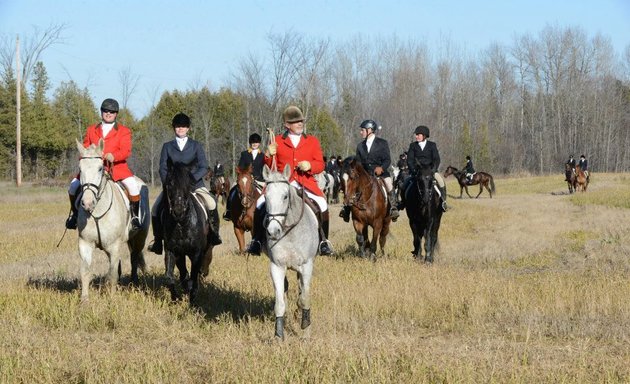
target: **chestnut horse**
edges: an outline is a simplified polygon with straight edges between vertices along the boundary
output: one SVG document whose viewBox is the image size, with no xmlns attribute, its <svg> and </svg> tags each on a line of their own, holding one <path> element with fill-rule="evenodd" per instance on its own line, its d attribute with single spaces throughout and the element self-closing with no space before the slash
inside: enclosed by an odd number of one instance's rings
<svg viewBox="0 0 630 384">
<path fill-rule="evenodd" d="M 226 176 L 219 177 L 215 176 L 212 170 L 209 170 L 206 175 L 205 179 L 209 181 L 209 191 L 214 194 L 217 198 L 221 197 L 221 201 L 224 205 L 227 203 L 227 199 L 230 189 L 230 179 Z"/>
<path fill-rule="evenodd" d="M 485 172 L 477 172 L 473 174 L 472 180 L 468 182 L 465 172 L 449 165 L 444 174 L 444 179 L 450 175 L 454 175 L 460 186 L 460 195 L 459 197 L 461 200 L 464 188 L 469 197 L 472 198 L 468 190 L 468 186 L 479 184 L 479 192 L 476 197 L 477 199 L 483 191 L 484 186 L 492 198 L 496 191 L 492 175 Z"/>
<path fill-rule="evenodd" d="M 585 192 L 587 189 L 589 181 L 585 173 L 578 164 L 577 166 L 576 164 L 575 170 L 576 178 L 575 191 L 581 190 L 579 191 Z"/>
<path fill-rule="evenodd" d="M 352 221 L 356 234 L 356 240 L 363 258 L 369 257 L 374 262 L 376 255 L 377 241 L 383 254 L 391 220 L 388 204 L 382 180 L 376 178 L 369 175 L 358 161 L 354 159 L 343 162 L 342 177 L 345 183 L 344 205 L 351 206 Z M 368 229 L 371 225 L 373 230 L 372 241 L 368 236 Z"/>
<path fill-rule="evenodd" d="M 237 167 L 237 185 L 237 192 L 233 198 L 226 203 L 230 205 L 231 220 L 234 227 L 234 232 L 239 244 L 239 253 L 245 253 L 245 232 L 253 229 L 253 217 L 257 200 L 261 194 L 256 187 L 252 171 L 252 165 L 244 169 Z"/>
</svg>

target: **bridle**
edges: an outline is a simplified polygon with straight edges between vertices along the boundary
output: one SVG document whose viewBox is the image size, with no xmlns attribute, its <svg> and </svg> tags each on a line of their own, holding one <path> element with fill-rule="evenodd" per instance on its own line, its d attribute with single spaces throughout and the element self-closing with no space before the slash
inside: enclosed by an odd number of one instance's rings
<svg viewBox="0 0 630 384">
<path fill-rule="evenodd" d="M 348 174 L 348 179 L 353 181 L 351 182 L 355 185 L 355 179 L 357 186 L 352 185 L 357 190 L 353 194 L 348 197 L 348 204 L 346 205 L 354 206 L 361 210 L 366 210 L 366 202 L 372 197 L 373 188 L 370 188 L 370 194 L 365 196 L 367 197 L 362 200 L 363 195 L 363 191 L 361 189 L 358 181 L 361 177 L 359 174 L 351 178 L 350 173 L 346 173 Z M 373 180 L 369 179 L 370 187 L 374 187 L 371 184 Z M 346 183 L 346 191 L 348 188 L 348 183 Z"/>
<path fill-rule="evenodd" d="M 277 222 L 282 229 L 283 235 L 268 249 L 270 249 L 289 233 L 301 220 L 303 216 L 306 202 L 305 201 L 306 193 L 307 192 L 303 191 L 301 199 L 301 210 L 300 214 L 298 218 L 294 223 L 288 224 L 286 222 L 286 218 L 290 209 L 292 201 L 291 184 L 286 180 L 281 180 L 277 181 L 267 181 L 267 186 L 271 184 L 278 183 L 286 184 L 289 188 L 288 201 L 286 209 L 284 212 L 276 213 L 271 213 L 267 212 L 264 221 L 264 227 L 266 228 L 273 221 Z M 282 221 L 278 218 L 285 218 Z"/>
<path fill-rule="evenodd" d="M 94 207 L 99 203 L 104 191 L 103 184 L 107 184 L 107 181 L 109 177 L 109 174 L 105 172 L 104 174 L 102 171 L 101 175 L 99 185 L 92 183 L 87 182 L 81 184 L 81 191 L 83 195 L 87 191 L 91 192 L 94 195 L 95 201 Z M 93 218 L 97 221 L 103 217 L 111 208 L 114 200 L 113 195 L 106 210 L 98 217 L 93 214 L 93 212 L 90 213 Z M 80 160 L 87 159 L 102 159 L 102 156 L 88 156 L 84 157 L 81 157 Z M 110 192 L 112 187 L 110 186 Z"/>
<path fill-rule="evenodd" d="M 245 174 L 241 177 L 239 177 L 239 181 L 237 189 L 238 197 L 242 204 L 245 209 L 249 208 L 254 201 L 255 197 L 256 185 L 252 174 Z M 247 177 L 250 184 L 251 182 L 251 187 L 248 193 L 246 194 L 243 193 L 240 187 L 240 181 L 243 177 Z M 244 201 L 247 204 L 243 204 Z"/>
</svg>

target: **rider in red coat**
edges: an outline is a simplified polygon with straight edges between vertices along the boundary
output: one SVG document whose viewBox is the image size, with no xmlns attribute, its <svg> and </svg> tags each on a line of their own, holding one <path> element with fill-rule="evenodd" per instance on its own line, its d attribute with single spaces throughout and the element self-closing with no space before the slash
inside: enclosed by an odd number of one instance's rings
<svg viewBox="0 0 630 384">
<path fill-rule="evenodd" d="M 293 106 L 288 106 L 283 113 L 284 126 L 286 130 L 283 134 L 275 136 L 275 143 L 270 144 L 265 155 L 265 163 L 271 167 L 275 155 L 278 170 L 282 172 L 287 164 L 292 171 L 289 182 L 295 187 L 303 190 L 319 206 L 322 231 L 324 235 L 320 240 L 319 250 L 321 255 L 329 255 L 333 253 L 328 240 L 329 226 L 329 213 L 327 203 L 323 193 L 319 188 L 313 175 L 324 171 L 325 165 L 320 144 L 316 137 L 304 134 L 304 118 L 300 108 Z M 258 202 L 254 217 L 253 237 L 247 252 L 259 256 L 266 239 L 266 231 L 263 223 L 265 214 L 264 195 L 262 195 Z"/>
<path fill-rule="evenodd" d="M 85 148 L 93 144 L 97 145 L 102 138 L 104 143 L 103 154 L 104 163 L 114 181 L 121 181 L 129 195 L 130 207 L 132 214 L 132 227 L 137 228 L 141 226 L 139 213 L 140 197 L 140 186 L 127 164 L 127 160 L 131 154 L 132 148 L 131 132 L 127 127 L 116 122 L 116 118 L 119 111 L 119 105 L 116 100 L 108 98 L 104 100 L 101 106 L 101 122 L 88 127 L 83 142 Z M 77 175 L 72 181 L 68 190 L 72 213 L 66 221 L 66 228 L 71 229 L 77 229 L 77 212 L 75 204 L 80 183 Z"/>
</svg>

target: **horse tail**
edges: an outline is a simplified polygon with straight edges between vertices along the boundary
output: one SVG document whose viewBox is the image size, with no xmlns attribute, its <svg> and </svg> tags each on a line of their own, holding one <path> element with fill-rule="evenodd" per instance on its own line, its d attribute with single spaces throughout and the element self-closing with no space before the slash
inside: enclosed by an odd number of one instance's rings
<svg viewBox="0 0 630 384">
<path fill-rule="evenodd" d="M 493 179 L 492 175 L 489 175 L 489 177 L 491 192 L 494 194 L 496 194 L 495 184 Z"/>
</svg>

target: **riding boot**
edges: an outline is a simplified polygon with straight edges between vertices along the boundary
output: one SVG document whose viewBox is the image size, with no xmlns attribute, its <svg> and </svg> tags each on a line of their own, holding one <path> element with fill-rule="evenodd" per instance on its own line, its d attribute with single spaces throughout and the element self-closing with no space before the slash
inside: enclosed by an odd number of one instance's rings
<svg viewBox="0 0 630 384">
<path fill-rule="evenodd" d="M 225 211 L 223 215 L 223 219 L 227 221 L 231 221 L 232 220 L 231 215 L 231 201 L 233 197 L 233 195 L 237 187 L 235 185 L 230 191 L 228 194 L 227 202 L 226 203 L 226 207 Z"/>
<path fill-rule="evenodd" d="M 411 182 L 411 177 L 408 177 L 403 183 L 402 189 L 400 195 L 400 200 L 397 204 L 397 210 L 404 210 L 406 206 L 406 192 Z"/>
<path fill-rule="evenodd" d="M 68 194 L 71 207 L 71 212 L 69 216 L 66 221 L 65 225 L 67 229 L 76 229 L 77 227 L 78 210 L 75 205 L 77 197 L 78 196 L 74 195 Z"/>
<path fill-rule="evenodd" d="M 161 221 L 159 216 L 151 216 L 152 231 L 154 238 L 153 243 L 148 246 L 147 250 L 156 254 L 161 255 L 163 251 L 163 245 L 162 230 Z"/>
<path fill-rule="evenodd" d="M 208 234 L 208 239 L 211 245 L 215 246 L 222 244 L 222 240 L 219 233 L 220 225 L 218 210 L 216 207 L 213 211 L 208 211 L 208 219 L 210 227 Z"/>
<path fill-rule="evenodd" d="M 320 238 L 319 251 L 320 255 L 333 255 L 333 250 L 332 250 L 330 241 L 328 240 L 329 234 L 329 211 L 327 210 L 321 213 L 321 224 L 323 235 L 323 239 L 320 231 Z"/>
<path fill-rule="evenodd" d="M 446 186 L 442 187 L 439 187 L 439 185 L 438 185 L 440 192 L 441 196 L 442 204 L 441 202 L 441 207 L 444 212 L 446 212 L 448 208 L 447 206 L 446 199 L 447 199 Z"/>
<path fill-rule="evenodd" d="M 266 230 L 264 227 L 264 220 L 266 212 L 265 205 L 255 209 L 253 221 L 252 235 L 252 239 L 246 251 L 248 253 L 257 256 L 261 255 L 262 248 L 266 241 Z"/>
<path fill-rule="evenodd" d="M 397 195 L 395 190 L 393 190 L 388 193 L 390 202 L 390 216 L 393 222 L 396 222 L 399 216 L 398 208 Z"/>
<path fill-rule="evenodd" d="M 139 215 L 140 197 L 139 195 L 137 196 L 130 196 L 130 204 L 129 205 L 132 216 L 131 223 L 133 231 L 134 230 L 139 229 L 141 226 L 140 218 Z M 138 199 L 135 201 L 131 200 L 132 199 Z"/>
<path fill-rule="evenodd" d="M 348 222 L 350 221 L 350 217 L 351 207 L 347 205 L 344 205 L 341 210 L 339 214 L 339 217 L 344 218 L 342 219 L 346 222 Z"/>
</svg>

